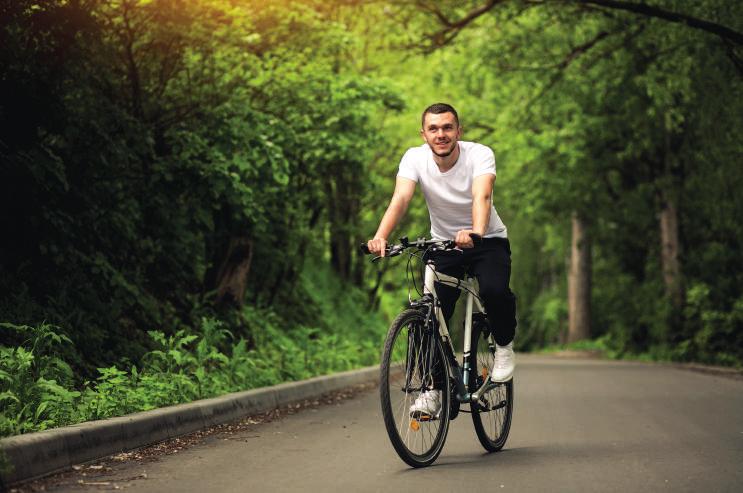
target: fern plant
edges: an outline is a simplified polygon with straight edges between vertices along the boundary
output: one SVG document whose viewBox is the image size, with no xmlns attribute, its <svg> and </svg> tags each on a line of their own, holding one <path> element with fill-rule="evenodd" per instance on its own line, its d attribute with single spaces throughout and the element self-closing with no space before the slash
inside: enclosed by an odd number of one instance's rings
<svg viewBox="0 0 743 493">
<path fill-rule="evenodd" d="M 0 323 L 1 328 L 18 332 L 24 339 L 23 345 L 15 348 L 0 347 L 0 433 L 6 435 L 45 429 L 74 421 L 75 409 L 74 403 L 81 393 L 71 389 L 73 380 L 71 366 L 54 354 L 63 344 L 72 344 L 69 338 L 56 332 L 57 327 L 45 323 L 35 327 L 5 323 Z"/>
</svg>

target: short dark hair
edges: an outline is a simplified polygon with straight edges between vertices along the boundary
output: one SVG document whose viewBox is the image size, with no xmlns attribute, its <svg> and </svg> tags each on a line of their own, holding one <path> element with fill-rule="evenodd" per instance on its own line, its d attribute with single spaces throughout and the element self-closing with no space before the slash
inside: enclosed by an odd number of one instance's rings
<svg viewBox="0 0 743 493">
<path fill-rule="evenodd" d="M 425 124 L 425 117 L 427 113 L 435 114 L 452 113 L 454 116 L 458 127 L 459 125 L 459 120 L 457 111 L 450 105 L 445 103 L 435 103 L 426 108 L 423 112 L 421 116 L 421 128 L 423 128 Z"/>
</svg>

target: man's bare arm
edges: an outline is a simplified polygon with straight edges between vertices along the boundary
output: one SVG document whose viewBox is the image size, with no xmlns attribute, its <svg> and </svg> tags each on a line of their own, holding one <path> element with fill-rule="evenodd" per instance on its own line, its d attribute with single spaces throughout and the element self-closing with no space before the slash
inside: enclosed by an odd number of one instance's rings
<svg viewBox="0 0 743 493">
<path fill-rule="evenodd" d="M 479 175 L 474 179 L 472 187 L 473 203 L 472 217 L 473 221 L 473 231 L 480 236 L 484 235 L 487 229 L 489 223 L 492 206 L 492 192 L 496 176 L 492 174 Z"/>
<path fill-rule="evenodd" d="M 485 234 L 489 223 L 492 203 L 492 192 L 495 179 L 495 175 L 491 174 L 477 176 L 473 181 L 472 190 L 473 201 L 472 208 L 472 229 L 459 231 L 455 239 L 456 244 L 461 248 L 472 248 L 474 245 L 470 236 L 470 232 L 482 236 Z"/>
<path fill-rule="evenodd" d="M 398 177 L 396 181 L 395 191 L 373 239 L 368 242 L 367 245 L 371 253 L 384 256 L 387 243 L 387 239 L 405 213 L 414 194 L 416 182 L 408 178 Z"/>
</svg>

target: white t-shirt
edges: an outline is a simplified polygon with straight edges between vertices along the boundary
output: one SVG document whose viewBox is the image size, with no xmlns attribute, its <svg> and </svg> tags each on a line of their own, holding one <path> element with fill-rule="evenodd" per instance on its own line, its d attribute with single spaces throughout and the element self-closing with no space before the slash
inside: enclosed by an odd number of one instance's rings
<svg viewBox="0 0 743 493">
<path fill-rule="evenodd" d="M 459 141 L 460 152 L 457 162 L 447 172 L 442 173 L 434 161 L 432 151 L 427 144 L 409 149 L 402 157 L 397 176 L 413 180 L 419 184 L 426 201 L 430 217 L 432 238 L 449 240 L 455 238 L 458 231 L 472 228 L 472 184 L 475 177 L 485 174 L 496 174 L 494 154 L 489 147 L 473 142 Z M 490 218 L 484 237 L 507 237 L 507 230 L 492 204 Z"/>
</svg>

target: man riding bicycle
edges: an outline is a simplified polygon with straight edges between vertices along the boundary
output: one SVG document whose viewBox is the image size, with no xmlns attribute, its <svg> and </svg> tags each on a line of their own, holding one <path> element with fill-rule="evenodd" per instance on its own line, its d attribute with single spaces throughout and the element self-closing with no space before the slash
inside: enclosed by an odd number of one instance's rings
<svg viewBox="0 0 743 493">
<path fill-rule="evenodd" d="M 473 142 L 460 141 L 462 130 L 456 110 L 448 104 L 438 103 L 425 108 L 421 118 L 421 135 L 425 143 L 421 146 L 408 149 L 400 161 L 394 193 L 373 239 L 368 241 L 367 246 L 371 253 L 384 256 L 388 237 L 404 214 L 414 194 L 416 183 L 420 184 L 428 208 L 431 225 L 431 234 L 434 239 L 453 240 L 462 252 L 453 251 L 437 252 L 432 257 L 437 271 L 461 278 L 468 272 L 477 278 L 480 292 L 496 342 L 495 362 L 491 372 L 491 379 L 496 382 L 506 382 L 512 378 L 515 365 L 513 346 L 516 324 L 515 298 L 509 287 L 510 275 L 510 248 L 506 227 L 498 215 L 492 203 L 492 191 L 496 176 L 494 154 L 489 147 Z M 441 406 L 441 390 L 423 391 L 410 408 L 411 413 L 436 416 Z M 452 316 L 459 293 L 457 288 L 437 283 L 436 288 L 444 317 L 448 321 Z"/>
</svg>

